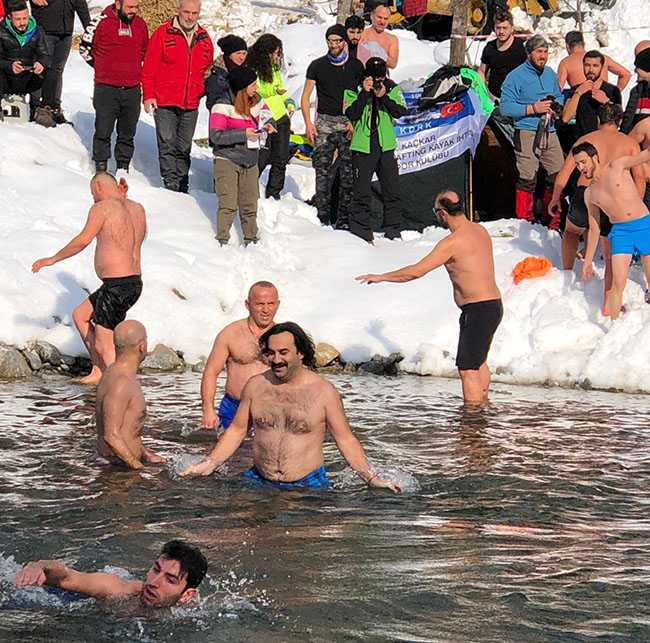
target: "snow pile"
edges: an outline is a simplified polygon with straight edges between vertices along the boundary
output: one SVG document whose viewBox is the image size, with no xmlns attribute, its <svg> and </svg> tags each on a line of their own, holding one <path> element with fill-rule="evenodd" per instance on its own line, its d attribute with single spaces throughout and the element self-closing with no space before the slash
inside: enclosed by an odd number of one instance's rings
<svg viewBox="0 0 650 643">
<path fill-rule="evenodd" d="M 146 207 L 150 232 L 143 248 L 144 293 L 130 315 L 146 324 L 151 346 L 159 342 L 183 351 L 189 363 L 208 353 L 215 335 L 224 325 L 245 315 L 243 301 L 251 282 L 269 278 L 278 286 L 282 300 L 278 320 L 295 320 L 311 332 L 315 340 L 331 343 L 348 359 L 359 362 L 377 353 L 403 352 L 402 369 L 419 374 L 454 375 L 459 316 L 444 269 L 409 284 L 359 285 L 353 278 L 359 274 L 389 270 L 419 260 L 446 233 L 439 229 L 405 233 L 402 241 L 377 240 L 374 248 L 349 234 L 319 227 L 315 210 L 301 201 L 313 195 L 313 171 L 304 165 L 291 164 L 282 201 L 260 200 L 260 241 L 255 247 L 240 248 L 241 232 L 234 228 L 230 247 L 220 248 L 214 238 L 217 200 L 212 190 L 211 151 L 194 147 L 190 196 L 171 193 L 161 189 L 152 116 L 141 114 L 129 194 Z M 0 276 L 4 284 L 0 309 L 0 340 L 22 346 L 29 340 L 44 339 L 72 354 L 85 353 L 72 324 L 71 310 L 100 284 L 93 271 L 91 249 L 34 276 L 29 269 L 35 259 L 53 254 L 82 228 L 91 200 L 87 184 L 93 171 L 89 152 L 93 130 L 92 71 L 73 51 L 64 82 L 64 107 L 76 126 L 46 130 L 34 125 L 0 124 L 0 206 L 5 214 L 1 235 Z M 500 381 L 527 383 L 547 381 L 565 385 L 588 381 L 594 386 L 650 391 L 650 365 L 642 349 L 650 338 L 650 308 L 644 302 L 641 269 L 633 266 L 625 296 L 627 313 L 614 323 L 601 317 L 602 275 L 584 284 L 576 280 L 580 262 L 572 274 L 555 269 L 544 277 L 514 285 L 510 274 L 515 264 L 528 255 L 546 256 L 559 267 L 559 236 L 540 227 L 513 220 L 485 224 L 494 241 L 497 278 L 505 300 L 505 316 L 490 353 L 490 364 Z M 307 63 L 325 50 L 323 25 L 289 25 L 277 34 L 284 40 L 289 69 L 288 90 L 298 100 Z M 434 68 L 434 44 L 418 42 L 412 34 L 400 32 L 401 62 L 394 75 L 398 81 L 423 76 Z M 208 115 L 202 109 L 200 119 L 204 131 Z"/>
</svg>

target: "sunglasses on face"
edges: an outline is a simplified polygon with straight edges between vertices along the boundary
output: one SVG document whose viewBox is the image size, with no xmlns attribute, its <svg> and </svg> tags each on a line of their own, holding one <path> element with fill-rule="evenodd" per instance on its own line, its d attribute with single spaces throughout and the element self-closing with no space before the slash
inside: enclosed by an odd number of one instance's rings
<svg viewBox="0 0 650 643">
<path fill-rule="evenodd" d="M 341 44 L 345 41 L 342 39 L 334 39 L 328 38 L 327 40 L 328 44 L 337 45 Z"/>
</svg>

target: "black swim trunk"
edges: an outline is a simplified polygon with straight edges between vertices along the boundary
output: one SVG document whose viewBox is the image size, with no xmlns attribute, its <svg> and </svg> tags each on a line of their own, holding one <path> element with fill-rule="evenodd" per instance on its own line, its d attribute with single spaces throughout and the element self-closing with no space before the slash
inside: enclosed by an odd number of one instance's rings
<svg viewBox="0 0 650 643">
<path fill-rule="evenodd" d="M 584 201 L 585 186 L 577 186 L 570 203 L 569 211 L 567 216 L 568 220 L 576 226 L 582 228 L 588 228 L 588 208 Z M 600 210 L 600 236 L 608 236 L 611 231 L 612 224 L 607 216 Z"/>
<path fill-rule="evenodd" d="M 114 330 L 117 325 L 125 319 L 128 311 L 138 300 L 142 291 L 142 281 L 139 274 L 125 277 L 103 279 L 101 287 L 90 295 L 89 299 L 93 308 L 93 321 L 97 324 L 110 330 Z"/>
<path fill-rule="evenodd" d="M 461 306 L 460 325 L 460 334 L 456 360 L 456 364 L 459 370 L 477 370 L 486 360 L 493 337 L 502 319 L 503 313 L 503 307 L 501 299 L 496 299 L 471 303 Z"/>
</svg>

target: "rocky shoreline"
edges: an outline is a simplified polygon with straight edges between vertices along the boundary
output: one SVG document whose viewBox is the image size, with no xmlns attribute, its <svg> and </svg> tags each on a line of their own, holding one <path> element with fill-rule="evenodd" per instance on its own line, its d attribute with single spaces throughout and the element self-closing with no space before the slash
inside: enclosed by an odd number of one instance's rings
<svg viewBox="0 0 650 643">
<path fill-rule="evenodd" d="M 66 355 L 49 342 L 39 340 L 28 342 L 23 349 L 12 345 L 0 344 L 0 380 L 9 380 L 33 377 L 48 373 L 55 373 L 77 377 L 85 375 L 90 371 L 91 365 L 90 358 Z M 336 348 L 326 343 L 319 343 L 316 347 L 316 371 L 325 374 L 346 374 L 367 373 L 377 375 L 397 375 L 399 371 L 399 363 L 404 359 L 400 353 L 393 353 L 388 356 L 375 355 L 369 360 L 359 363 L 355 363 L 345 360 Z M 202 373 L 205 367 L 205 358 L 194 364 L 186 362 L 182 351 L 175 350 L 159 343 L 146 357 L 140 368 L 141 372 L 173 372 L 180 373 L 188 371 Z"/>
</svg>

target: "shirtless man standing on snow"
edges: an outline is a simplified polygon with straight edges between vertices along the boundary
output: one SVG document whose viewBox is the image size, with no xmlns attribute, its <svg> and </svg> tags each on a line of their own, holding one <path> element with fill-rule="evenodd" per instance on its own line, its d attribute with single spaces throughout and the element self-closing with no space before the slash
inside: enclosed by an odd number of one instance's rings
<svg viewBox="0 0 650 643">
<path fill-rule="evenodd" d="M 650 160 L 650 149 L 638 154 L 619 158 L 607 164 L 601 163 L 597 149 L 590 142 L 574 146 L 572 153 L 578 170 L 591 182 L 584 195 L 589 215 L 589 228 L 582 275 L 583 281 L 593 275 L 593 259 L 600 233 L 600 209 L 608 216 L 612 224 L 612 230 L 609 236 L 611 244 L 612 262 L 612 287 L 609 299 L 609 310 L 612 321 L 617 319 L 620 313 L 623 293 L 627 280 L 629 265 L 633 255 L 637 253 L 641 255 L 646 277 L 650 281 L 650 215 L 640 196 L 629 170 Z"/>
<path fill-rule="evenodd" d="M 380 2 L 375 6 L 370 15 L 371 25 L 363 31 L 359 44 L 360 46 L 365 42 L 373 42 L 378 44 L 386 53 L 386 64 L 389 69 L 393 69 L 397 66 L 399 53 L 399 47 L 398 40 L 396 36 L 386 31 L 391 15 L 391 11 L 387 4 Z"/>
<path fill-rule="evenodd" d="M 81 303 L 73 312 L 73 320 L 90 355 L 93 366 L 91 373 L 78 381 L 85 384 L 95 384 L 99 382 L 102 373 L 114 360 L 113 331 L 118 324 L 125 319 L 127 311 L 137 302 L 142 290 L 140 256 L 142 243 L 146 234 L 146 224 L 144 208 L 139 204 L 125 197 L 125 184 L 118 184 L 113 176 L 107 173 L 98 173 L 91 180 L 90 187 L 95 203 L 89 211 L 86 223 L 82 231 L 53 256 L 37 260 L 32 266 L 32 272 L 37 273 L 42 267 L 51 266 L 80 252 L 97 239 L 94 262 L 96 274 L 103 282 L 102 286 Z"/>
<path fill-rule="evenodd" d="M 309 369 L 315 364 L 315 349 L 312 341 L 302 328 L 292 322 L 284 322 L 273 326 L 260 337 L 260 347 L 269 359 L 270 370 L 250 378 L 243 389 L 239 407 L 233 420 L 207 458 L 183 472 L 180 476 L 209 475 L 220 465 L 232 456 L 246 436 L 249 425 L 254 425 L 253 446 L 253 466 L 244 476 L 256 485 L 289 488 L 327 488 L 331 486 L 323 465 L 323 443 L 326 430 L 332 435 L 340 452 L 354 471 L 370 486 L 401 492 L 401 487 L 390 480 L 379 477 L 369 464 L 364 449 L 350 429 L 339 393 L 333 385 Z"/>
<path fill-rule="evenodd" d="M 461 310 L 459 342 L 456 361 L 461 379 L 464 401 L 475 404 L 487 401 L 490 382 L 490 371 L 486 362 L 493 336 L 502 318 L 503 310 L 500 292 L 496 283 L 491 239 L 487 231 L 480 225 L 469 221 L 464 214 L 464 203 L 457 193 L 448 190 L 442 192 L 436 197 L 434 211 L 443 228 L 451 230 L 451 234 L 438 243 L 430 253 L 417 263 L 394 271 L 381 274 L 366 274 L 355 278 L 362 283 L 406 282 L 416 279 L 443 265 L 447 268 L 454 292 L 454 301 Z"/>
<path fill-rule="evenodd" d="M 280 303 L 277 290 L 273 284 L 267 281 L 259 281 L 251 286 L 245 305 L 249 313 L 249 317 L 234 322 L 225 327 L 217 336 L 205 367 L 201 382 L 201 393 L 203 413 L 201 427 L 206 428 L 213 428 L 218 422 L 219 428 L 228 428 L 236 413 L 244 386 L 251 377 L 269 369 L 258 343 L 260 336 L 274 324 L 274 319 Z M 224 366 L 228 367 L 224 394 L 217 414 L 214 407 L 217 379 Z"/>
<path fill-rule="evenodd" d="M 606 164 L 618 158 L 639 153 L 639 146 L 632 137 L 619 132 L 618 128 L 622 119 L 622 109 L 613 103 L 606 103 L 598 111 L 599 129 L 578 139 L 576 145 L 589 142 L 602 152 L 601 162 Z M 590 181 L 581 173 L 576 189 L 572 197 L 564 232 L 561 242 L 563 270 L 572 270 L 577 253 L 580 236 L 586 233 L 589 226 L 589 218 L 584 196 L 585 191 Z M 600 218 L 600 238 L 603 257 L 605 261 L 603 316 L 609 316 L 609 297 L 612 281 L 611 250 L 608 235 L 611 230 L 611 224 L 607 216 L 601 213 Z M 552 200 L 549 204 L 549 215 L 553 217 L 555 209 L 559 209 L 563 191 L 576 167 L 574 156 L 569 154 L 555 180 Z M 645 187 L 645 176 L 641 166 L 632 168 L 632 175 L 641 196 Z"/>
<path fill-rule="evenodd" d="M 133 469 L 143 469 L 142 458 L 152 463 L 163 463 L 166 459 L 149 451 L 143 444 L 140 436 L 146 417 L 146 403 L 137 376 L 137 369 L 147 355 L 147 339 L 145 327 L 135 320 L 128 320 L 121 323 L 115 328 L 114 341 L 116 356 L 114 363 L 107 368 L 99 383 L 96 396 L 97 464 L 123 466 Z"/>
</svg>

